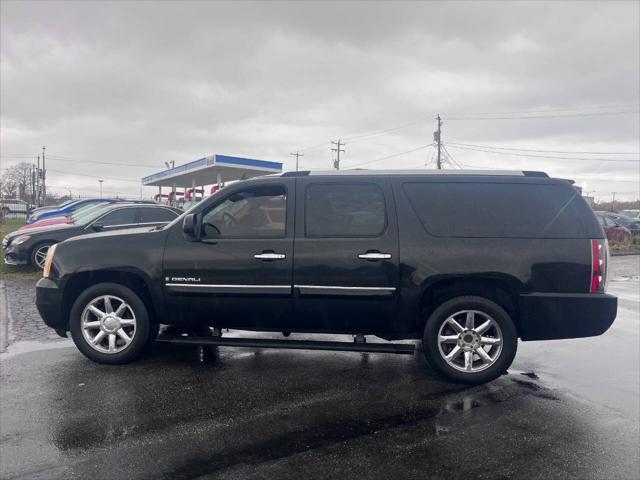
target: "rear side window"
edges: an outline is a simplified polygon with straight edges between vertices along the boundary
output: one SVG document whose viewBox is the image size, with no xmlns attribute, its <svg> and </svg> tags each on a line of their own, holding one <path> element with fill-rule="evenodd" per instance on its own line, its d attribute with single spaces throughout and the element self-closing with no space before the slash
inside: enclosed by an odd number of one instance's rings
<svg viewBox="0 0 640 480">
<path fill-rule="evenodd" d="M 380 187 L 374 184 L 314 184 L 307 186 L 305 194 L 305 233 L 307 237 L 375 237 L 381 235 L 386 227 L 386 214 L 384 196 Z"/>
<path fill-rule="evenodd" d="M 416 183 L 404 183 L 403 188 L 415 212 L 426 230 L 433 235 L 447 237 L 488 237 L 525 238 L 587 238 L 593 229 L 593 214 L 574 188 L 562 185 L 452 182 L 448 183 Z"/>
<path fill-rule="evenodd" d="M 177 214 L 174 212 L 165 208 L 158 208 L 144 207 L 138 209 L 139 215 L 139 221 L 142 223 L 169 222 L 176 218 Z"/>
</svg>

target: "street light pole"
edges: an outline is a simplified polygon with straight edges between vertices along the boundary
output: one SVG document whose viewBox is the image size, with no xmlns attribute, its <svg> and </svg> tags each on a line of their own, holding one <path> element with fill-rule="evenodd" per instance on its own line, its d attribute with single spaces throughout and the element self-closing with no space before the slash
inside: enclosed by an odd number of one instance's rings
<svg viewBox="0 0 640 480">
<path fill-rule="evenodd" d="M 102 185 L 104 180 L 103 179 L 99 179 L 98 181 L 100 184 L 100 198 L 102 198 Z"/>
</svg>

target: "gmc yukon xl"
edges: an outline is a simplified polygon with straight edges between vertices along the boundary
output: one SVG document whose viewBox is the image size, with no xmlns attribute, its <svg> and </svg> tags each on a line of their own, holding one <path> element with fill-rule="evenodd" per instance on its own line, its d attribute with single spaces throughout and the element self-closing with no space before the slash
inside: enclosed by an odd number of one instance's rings
<svg viewBox="0 0 640 480">
<path fill-rule="evenodd" d="M 247 180 L 221 190 L 165 226 L 87 235 L 61 242 L 49 250 L 43 278 L 37 283 L 37 305 L 44 322 L 64 337 L 69 331 L 79 350 L 93 361 L 116 364 L 132 361 L 158 336 L 159 323 L 215 333 L 197 337 L 173 336 L 175 341 L 256 347 L 304 348 L 412 353 L 416 345 L 392 341 L 420 339 L 427 361 L 440 373 L 453 381 L 475 383 L 490 381 L 505 372 L 515 357 L 518 339 L 525 341 L 597 336 L 605 332 L 616 318 L 617 298 L 605 293 L 609 249 L 599 221 L 570 181 L 550 178 L 541 172 L 469 171 L 347 171 L 343 172 L 291 172 Z M 256 331 L 354 334 L 355 342 L 317 342 L 286 339 L 274 340 L 221 337 L 222 328 Z M 385 339 L 366 343 L 366 335 Z"/>
</svg>

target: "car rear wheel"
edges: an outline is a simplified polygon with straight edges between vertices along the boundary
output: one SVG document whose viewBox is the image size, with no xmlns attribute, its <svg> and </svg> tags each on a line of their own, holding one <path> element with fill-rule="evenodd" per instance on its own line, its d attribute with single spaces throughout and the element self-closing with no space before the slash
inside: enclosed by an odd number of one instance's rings
<svg viewBox="0 0 640 480">
<path fill-rule="evenodd" d="M 54 243 L 52 242 L 46 242 L 40 244 L 33 248 L 31 255 L 31 264 L 35 267 L 40 269 L 44 269 L 45 262 L 47 254 L 50 248 Z"/>
<path fill-rule="evenodd" d="M 101 283 L 88 288 L 78 297 L 71 310 L 69 327 L 74 342 L 79 350 L 88 358 L 98 363 L 117 364 L 127 363 L 138 358 L 148 343 L 151 335 L 151 325 L 147 309 L 140 297 L 132 290 L 122 285 L 113 283 Z"/>
<path fill-rule="evenodd" d="M 423 349 L 428 362 L 434 369 L 447 378 L 456 382 L 476 384 L 490 381 L 505 373 L 515 357 L 517 346 L 517 334 L 514 324 L 507 312 L 496 303 L 486 298 L 474 296 L 465 296 L 451 299 L 439 306 L 429 317 L 425 325 L 423 341 Z"/>
</svg>

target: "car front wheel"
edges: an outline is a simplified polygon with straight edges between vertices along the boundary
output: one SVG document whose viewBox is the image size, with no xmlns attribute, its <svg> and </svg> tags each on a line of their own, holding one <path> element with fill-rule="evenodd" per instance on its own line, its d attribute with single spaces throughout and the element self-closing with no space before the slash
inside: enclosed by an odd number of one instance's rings
<svg viewBox="0 0 640 480">
<path fill-rule="evenodd" d="M 49 250 L 54 243 L 52 242 L 46 242 L 36 246 L 31 253 L 31 264 L 37 268 L 44 269 L 47 254 Z"/>
<path fill-rule="evenodd" d="M 88 358 L 98 363 L 121 364 L 135 360 L 143 351 L 149 340 L 151 326 L 147 309 L 144 303 L 136 293 L 123 285 L 112 283 L 101 283 L 88 288 L 76 300 L 71 310 L 69 328 L 74 342 L 79 350 Z"/>
<path fill-rule="evenodd" d="M 501 306 L 486 298 L 474 296 L 465 296 L 451 299 L 439 306 L 429 317 L 425 325 L 423 341 L 423 349 L 429 364 L 441 374 L 449 379 L 457 382 L 474 384 L 488 382 L 505 373 L 515 357 L 517 346 L 517 333 L 513 322 L 508 314 Z"/>
</svg>

